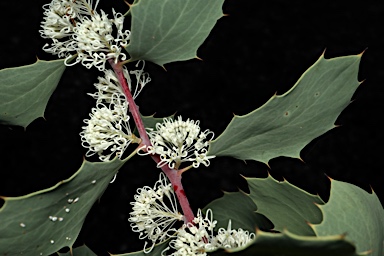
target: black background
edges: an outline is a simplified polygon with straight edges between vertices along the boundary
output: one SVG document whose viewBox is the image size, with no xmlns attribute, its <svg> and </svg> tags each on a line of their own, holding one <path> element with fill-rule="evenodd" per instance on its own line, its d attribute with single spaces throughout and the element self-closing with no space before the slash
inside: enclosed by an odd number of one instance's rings
<svg viewBox="0 0 384 256">
<path fill-rule="evenodd" d="M 198 51 L 198 56 L 203 59 L 166 64 L 167 71 L 148 62 L 145 69 L 151 74 L 152 82 L 146 87 L 137 100 L 141 112 L 146 115 L 155 113 L 159 117 L 171 115 L 176 112 L 186 118 L 200 120 L 203 129 L 211 129 L 217 136 L 224 130 L 234 113 L 239 115 L 248 113 L 266 102 L 275 92 L 282 94 L 294 84 L 303 72 L 315 62 L 326 48 L 326 58 L 360 53 L 366 49 L 360 67 L 359 80 L 367 79 L 358 89 L 353 98 L 354 102 L 341 114 L 336 123 L 343 126 L 331 131 L 310 143 L 300 154 L 305 163 L 296 159 L 278 158 L 270 161 L 270 170 L 266 165 L 252 161 L 245 162 L 228 158 L 213 159 L 210 167 L 188 171 L 183 177 L 186 192 L 194 210 L 204 207 L 207 203 L 222 195 L 222 190 L 229 191 L 246 190 L 245 182 L 239 174 L 252 177 L 266 177 L 268 172 L 276 179 L 284 179 L 312 193 L 318 193 L 326 199 L 329 193 L 329 182 L 324 173 L 334 179 L 349 182 L 369 191 L 371 185 L 383 203 L 384 199 L 382 161 L 382 132 L 384 67 L 382 61 L 384 54 L 383 18 L 384 4 L 380 1 L 351 1 L 346 4 L 342 1 L 280 1 L 226 0 L 223 9 L 228 16 L 220 19 L 210 35 Z M 36 120 L 26 128 L 0 126 L 0 195 L 18 196 L 51 186 L 73 174 L 80 166 L 86 150 L 81 147 L 79 133 L 94 103 L 86 93 L 93 92 L 93 84 L 100 73 L 78 65 L 66 70 L 62 80 L 50 100 L 43 118 Z M 137 243 L 137 235 L 132 233 L 127 220 L 136 188 L 146 185 L 152 186 L 159 175 L 154 163 L 141 157 L 135 157 L 122 168 L 115 182 L 111 184 L 101 199 L 93 208 L 87 218 L 77 244 L 85 243 L 99 255 L 106 255 L 106 251 L 120 253 L 142 249 L 143 242 Z M 45 41 L 39 37 L 38 31 L 43 11 L 41 6 L 49 1 L 0 1 L 0 8 L 4 14 L 0 18 L 2 26 L 0 68 L 30 64 L 35 61 L 37 56 L 41 59 L 55 59 L 40 50 Z M 101 1 L 100 7 L 109 13 L 113 5 L 121 13 L 126 10 L 123 1 Z"/>
</svg>

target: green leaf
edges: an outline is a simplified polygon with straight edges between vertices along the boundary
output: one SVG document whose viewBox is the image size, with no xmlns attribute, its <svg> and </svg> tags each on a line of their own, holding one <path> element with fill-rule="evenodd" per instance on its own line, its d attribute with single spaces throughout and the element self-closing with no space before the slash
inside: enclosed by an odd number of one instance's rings
<svg viewBox="0 0 384 256">
<path fill-rule="evenodd" d="M 257 212 L 262 214 L 268 218 L 275 226 L 275 230 L 280 231 L 287 230 L 298 235 L 303 235 L 310 236 L 315 235 L 314 230 L 306 223 L 319 224 L 322 220 L 322 211 L 314 204 L 322 204 L 324 203 L 320 197 L 312 195 L 303 190 L 298 188 L 286 181 L 282 182 L 278 182 L 270 176 L 266 178 L 246 178 L 250 191 L 250 198 L 253 200 L 257 207 Z"/>
<path fill-rule="evenodd" d="M 208 154 L 219 156 L 231 156 L 243 160 L 250 159 L 266 163 L 271 159 L 281 156 L 300 158 L 300 152 L 310 141 L 335 127 L 334 123 L 341 112 L 348 105 L 353 94 L 360 83 L 357 81 L 358 69 L 361 55 L 350 56 L 327 59 L 322 55 L 316 63 L 305 72 L 294 86 L 287 92 L 280 96 L 275 95 L 261 107 L 244 116 L 235 116 L 222 134 L 216 140 L 212 141 Z"/>
<path fill-rule="evenodd" d="M 161 243 L 155 245 L 155 246 L 151 252 L 150 253 L 146 253 L 142 250 L 140 251 L 123 254 L 112 254 L 109 256 L 139 256 L 158 255 L 162 255 L 161 252 L 167 247 L 170 240 L 169 239 Z"/>
<path fill-rule="evenodd" d="M 132 21 L 130 42 L 126 49 L 131 57 L 130 61 L 141 60 L 148 60 L 158 65 L 162 66 L 166 63 L 191 59 L 197 57 L 197 49 L 207 37 L 218 19 L 223 16 L 222 7 L 224 0 L 161 0 L 141 0 L 131 6 L 130 12 L 132 16 Z"/>
<path fill-rule="evenodd" d="M 83 246 L 78 247 L 74 249 L 73 248 L 72 254 L 70 251 L 66 253 L 58 253 L 58 255 L 63 256 L 97 256 L 94 252 L 87 247 L 88 246 L 83 245 Z"/>
<path fill-rule="evenodd" d="M 6 201 L 0 211 L 0 255 L 48 255 L 56 252 L 66 246 L 71 247 L 75 241 L 79 233 L 86 216 L 94 203 L 103 193 L 109 184 L 110 181 L 128 158 L 123 161 L 117 158 L 110 162 L 96 163 L 84 161 L 81 167 L 73 176 L 66 180 L 62 181 L 50 188 L 19 197 L 0 197 Z"/>
<path fill-rule="evenodd" d="M 276 234 L 258 231 L 256 237 L 252 243 L 247 246 L 231 249 L 227 249 L 226 252 L 220 250 L 210 254 L 214 256 L 228 255 L 227 252 L 237 256 L 245 255 L 244 256 L 254 255 L 261 256 L 309 256 L 356 256 L 355 247 L 342 236 L 314 237 L 297 236 L 286 231 L 280 234 Z"/>
<path fill-rule="evenodd" d="M 65 69 L 64 60 L 46 61 L 37 60 L 37 62 L 31 65 L 0 70 L 0 122 L 9 125 L 17 125 L 26 128 L 31 122 L 39 117 L 43 117 L 45 109 L 49 99 L 56 87 Z"/>
<path fill-rule="evenodd" d="M 226 228 L 228 224 L 229 220 L 231 220 L 232 229 L 237 229 L 241 228 L 248 231 L 253 232 L 256 227 L 263 229 L 272 229 L 273 227 L 268 219 L 263 215 L 256 212 L 257 208 L 255 204 L 250 197 L 242 192 L 238 192 L 230 193 L 225 192 L 224 196 L 209 203 L 204 209 L 203 209 L 205 213 L 207 209 L 211 209 L 213 213 L 213 217 L 217 222 L 216 228 Z"/>
<path fill-rule="evenodd" d="M 355 243 L 358 252 L 363 252 L 372 250 L 372 256 L 380 256 L 384 255 L 384 210 L 378 198 L 375 193 L 370 194 L 356 186 L 342 181 L 331 180 L 331 191 L 329 200 L 325 205 L 319 206 L 323 213 L 324 219 L 322 223 L 312 226 L 318 236 L 324 236 L 343 233 L 347 234 L 348 238 Z"/>
</svg>

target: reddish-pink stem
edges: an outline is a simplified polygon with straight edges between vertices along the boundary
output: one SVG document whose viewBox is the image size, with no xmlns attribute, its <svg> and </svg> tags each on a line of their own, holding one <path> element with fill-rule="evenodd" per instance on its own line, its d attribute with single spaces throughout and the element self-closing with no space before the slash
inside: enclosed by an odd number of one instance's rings
<svg viewBox="0 0 384 256">
<path fill-rule="evenodd" d="M 144 146 L 151 146 L 151 142 L 146 132 L 145 127 L 139 112 L 138 107 L 135 102 L 132 95 L 124 75 L 122 66 L 120 62 L 116 63 L 111 59 L 108 60 L 113 69 L 118 79 L 129 104 L 129 110 L 132 115 L 141 139 L 142 140 L 141 144 Z M 194 215 L 187 198 L 181 182 L 181 173 L 179 173 L 175 170 L 170 168 L 166 165 L 160 168 L 166 174 L 172 185 L 176 195 L 178 199 L 183 212 L 184 218 L 185 223 L 192 222 Z M 151 155 L 152 159 L 158 164 L 161 160 L 158 154 Z"/>
</svg>

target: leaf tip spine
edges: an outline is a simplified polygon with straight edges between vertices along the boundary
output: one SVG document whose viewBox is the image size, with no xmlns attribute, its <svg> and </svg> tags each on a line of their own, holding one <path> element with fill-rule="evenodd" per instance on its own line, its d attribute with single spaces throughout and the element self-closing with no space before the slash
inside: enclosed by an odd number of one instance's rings
<svg viewBox="0 0 384 256">
<path fill-rule="evenodd" d="M 376 194 L 371 184 L 369 184 L 370 190 L 371 190 L 371 194 Z M 1 197 L 0 196 L 0 198 L 1 198 Z"/>
<path fill-rule="evenodd" d="M 305 164 L 306 162 L 300 157 L 302 156 L 298 156 L 297 159 L 298 159 L 303 163 Z"/>
<path fill-rule="evenodd" d="M 361 58 L 362 56 L 368 48 L 367 46 L 361 53 L 357 54 L 357 56 Z"/>
<path fill-rule="evenodd" d="M 325 173 L 324 174 L 329 181 L 332 182 L 334 180 L 332 178 Z"/>
<path fill-rule="evenodd" d="M 323 58 L 325 59 L 325 53 L 327 49 L 326 47 L 325 47 L 320 57 L 320 59 Z"/>
<path fill-rule="evenodd" d="M 200 61 L 203 61 L 203 59 L 197 56 L 195 56 L 196 59 Z"/>
</svg>

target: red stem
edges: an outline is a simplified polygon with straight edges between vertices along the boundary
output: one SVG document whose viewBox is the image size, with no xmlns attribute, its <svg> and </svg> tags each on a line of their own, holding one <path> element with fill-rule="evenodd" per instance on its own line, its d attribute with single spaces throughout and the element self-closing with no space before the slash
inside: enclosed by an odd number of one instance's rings
<svg viewBox="0 0 384 256">
<path fill-rule="evenodd" d="M 120 62 L 115 63 L 113 59 L 109 59 L 109 62 L 113 69 L 118 79 L 129 104 L 129 110 L 132 115 L 141 139 L 142 140 L 141 144 L 147 146 L 151 146 L 151 142 L 148 136 L 136 104 L 133 98 L 126 80 L 124 76 L 123 70 L 122 66 Z M 194 215 L 187 198 L 181 182 L 181 173 L 176 172 L 178 170 L 170 169 L 167 164 L 160 168 L 166 175 L 170 181 L 172 185 L 181 207 L 184 215 L 184 219 L 185 223 L 192 222 Z M 161 160 L 158 154 L 151 154 L 152 159 L 158 164 Z"/>
</svg>

